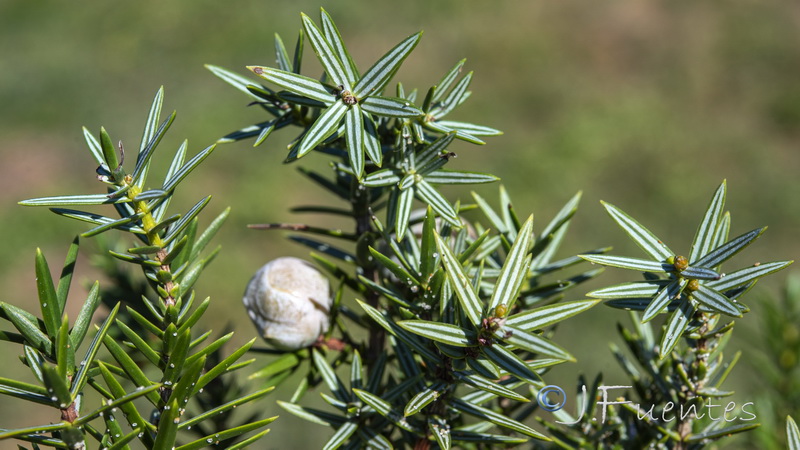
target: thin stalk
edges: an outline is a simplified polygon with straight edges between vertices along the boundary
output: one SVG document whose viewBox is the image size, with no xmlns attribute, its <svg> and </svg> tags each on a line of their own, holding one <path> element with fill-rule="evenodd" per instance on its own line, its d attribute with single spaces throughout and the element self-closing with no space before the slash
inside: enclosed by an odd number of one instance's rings
<svg viewBox="0 0 800 450">
<path fill-rule="evenodd" d="M 167 258 L 168 253 L 156 227 L 157 223 L 145 200 L 135 200 L 136 196 L 141 193 L 141 189 L 133 183 L 130 176 L 126 176 L 123 182 L 130 185 L 127 195 L 133 202 L 134 211 L 138 214 L 142 214 L 141 222 L 149 244 L 163 248 L 156 253 L 156 260 L 163 261 Z M 161 331 L 166 331 L 173 324 L 177 326 L 177 318 L 178 314 L 174 292 L 176 285 L 172 280 L 170 264 L 163 264 L 159 267 L 159 271 L 166 274 L 164 282 L 159 282 L 156 290 L 164 302 L 165 310 L 164 319 L 161 324 Z M 159 413 L 157 417 L 162 416 L 172 394 L 172 386 L 178 380 L 161 380 L 167 382 L 159 390 L 160 401 L 157 407 Z M 164 339 L 160 356 L 162 364 L 162 378 L 174 348 L 175 340 L 163 333 Z M 154 425 L 158 426 L 158 419 Z"/>
<path fill-rule="evenodd" d="M 698 397 L 698 391 L 704 387 L 708 381 L 707 362 L 711 350 L 715 345 L 715 340 L 704 337 L 710 327 L 709 323 L 711 316 L 697 312 L 697 316 L 703 322 L 697 332 L 701 337 L 694 342 L 690 341 L 690 346 L 695 356 L 685 369 L 691 381 L 691 385 L 692 389 L 679 393 L 682 403 L 687 404 L 694 399 Z M 679 420 L 676 430 L 681 440 L 676 443 L 676 450 L 684 450 L 688 448 L 688 444 L 684 441 L 692 434 L 694 417 L 690 414 L 684 418 Z"/>
<path fill-rule="evenodd" d="M 163 247 L 163 242 L 156 229 L 157 223 L 147 205 L 146 201 L 139 200 L 139 201 L 134 200 L 133 204 L 135 212 L 143 214 L 141 220 L 147 239 L 150 245 Z M 175 299 L 172 293 L 174 286 L 174 281 L 167 281 L 161 285 L 166 295 L 163 299 L 168 311 L 170 306 L 175 306 Z M 132 185 L 127 192 L 127 196 L 133 200 L 136 196 L 141 193 L 141 189 L 137 185 Z M 157 261 L 162 261 L 167 257 L 167 253 L 166 249 L 162 249 L 156 255 Z M 171 273 L 171 267 L 168 265 L 162 265 L 159 269 L 164 272 Z M 125 183 L 132 183 L 129 176 L 125 176 Z M 165 328 L 170 323 L 164 323 Z M 168 313 L 167 317 L 171 316 Z"/>
<path fill-rule="evenodd" d="M 353 211 L 356 222 L 356 237 L 373 231 L 372 222 L 372 215 L 370 194 L 370 190 L 359 184 L 358 180 L 353 179 L 351 186 L 351 199 L 353 207 Z M 370 328 L 368 340 L 368 346 L 365 357 L 368 369 L 371 369 L 373 364 L 377 361 L 385 346 L 385 332 L 383 328 L 375 326 Z M 363 276 L 376 283 L 380 282 L 378 269 L 374 267 L 364 268 Z M 378 307 L 379 299 L 379 294 L 373 290 L 368 289 L 365 300 L 372 307 Z"/>
</svg>

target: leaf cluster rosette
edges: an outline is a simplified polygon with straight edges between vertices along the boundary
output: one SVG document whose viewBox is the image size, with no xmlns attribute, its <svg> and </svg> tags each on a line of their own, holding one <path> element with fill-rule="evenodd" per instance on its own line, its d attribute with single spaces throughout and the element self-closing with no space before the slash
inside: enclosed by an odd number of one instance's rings
<svg viewBox="0 0 800 450">
<path fill-rule="evenodd" d="M 603 203 L 609 214 L 637 245 L 649 255 L 650 259 L 602 255 L 581 255 L 585 259 L 593 263 L 643 272 L 645 280 L 617 285 L 589 292 L 588 296 L 606 300 L 610 306 L 643 311 L 642 321 L 647 322 L 663 312 L 671 312 L 659 345 L 659 354 L 664 358 L 686 333 L 696 330 L 703 322 L 697 318 L 704 314 L 740 317 L 750 309 L 737 300 L 762 277 L 788 267 L 793 261 L 761 263 L 726 273 L 721 271 L 721 265 L 760 237 L 767 227 L 757 228 L 729 240 L 730 214 L 724 211 L 727 184 L 723 181 L 716 191 L 696 232 L 688 257 L 677 254 L 650 231 L 614 205 Z"/>
<path fill-rule="evenodd" d="M 757 228 L 730 240 L 730 214 L 724 211 L 727 184 L 723 181 L 716 191 L 697 230 L 688 257 L 678 255 L 645 227 L 615 206 L 603 203 L 609 214 L 651 258 L 647 259 L 604 255 L 580 255 L 583 259 L 603 265 L 641 271 L 645 280 L 616 285 L 592 291 L 588 296 L 603 300 L 609 306 L 629 310 L 633 328 L 617 326 L 624 348 L 611 343 L 611 352 L 627 378 L 623 392 L 613 392 L 628 401 L 609 407 L 594 402 L 603 384 L 603 375 L 599 373 L 591 384 L 581 376 L 578 385 L 578 419 L 562 410 L 555 413 L 558 423 L 540 419 L 560 445 L 567 447 L 591 447 L 612 444 L 627 448 L 640 448 L 657 445 L 684 448 L 699 447 L 758 427 L 753 402 L 731 401 L 732 392 L 723 385 L 743 354 L 740 350 L 729 357 L 723 353 L 732 337 L 735 323 L 729 317 L 741 317 L 750 309 L 740 301 L 760 278 L 787 267 L 792 261 L 760 263 L 726 273 L 721 266 L 758 238 L 766 228 Z M 665 325 L 660 327 L 655 319 L 661 314 L 667 314 Z M 711 410 L 724 405 L 724 415 Z M 605 420 L 601 423 L 595 418 L 602 413 Z"/>
</svg>

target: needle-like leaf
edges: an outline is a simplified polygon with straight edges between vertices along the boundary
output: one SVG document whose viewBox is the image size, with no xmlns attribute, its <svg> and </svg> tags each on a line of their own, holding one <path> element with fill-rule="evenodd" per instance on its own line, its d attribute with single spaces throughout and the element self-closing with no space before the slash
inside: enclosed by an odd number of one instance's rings
<svg viewBox="0 0 800 450">
<path fill-rule="evenodd" d="M 418 431 L 415 427 L 405 420 L 405 416 L 395 411 L 391 403 L 372 393 L 359 389 L 353 389 L 353 391 L 359 399 L 374 409 L 381 415 L 388 419 L 400 428 L 410 432 L 414 432 Z"/>
<path fill-rule="evenodd" d="M 356 105 L 351 105 L 347 110 L 345 114 L 345 131 L 346 141 L 350 165 L 355 173 L 357 178 L 361 179 L 364 169 L 365 162 L 364 157 L 364 133 L 364 124 L 360 107 Z"/>
<path fill-rule="evenodd" d="M 488 307 L 488 314 L 492 314 L 493 310 L 499 305 L 504 304 L 510 310 L 516 301 L 518 292 L 526 278 L 531 257 L 527 256 L 533 241 L 533 216 L 531 215 L 522 226 L 501 270 L 500 274 L 495 284 L 493 292 Z"/>
<path fill-rule="evenodd" d="M 329 14 L 323 9 L 321 9 L 321 21 L 324 34 L 326 39 L 333 49 L 338 59 L 342 64 L 342 68 L 344 72 L 344 76 L 351 86 L 355 86 L 358 76 L 358 71 L 355 64 L 347 51 L 340 34 L 335 24 Z"/>
<path fill-rule="evenodd" d="M 582 258 L 592 263 L 640 271 L 665 273 L 675 271 L 674 266 L 664 263 L 636 258 L 625 257 L 605 255 L 578 255 Z"/>
<path fill-rule="evenodd" d="M 687 302 L 682 302 L 679 307 L 675 310 L 667 321 L 666 328 L 662 336 L 659 348 L 659 354 L 662 359 L 669 355 L 680 340 L 690 321 L 696 310 Z"/>
<path fill-rule="evenodd" d="M 294 73 L 262 66 L 248 66 L 247 68 L 262 78 L 282 88 L 304 97 L 323 103 L 325 105 L 331 105 L 336 101 L 336 97 L 323 85 L 317 80 Z"/>
<path fill-rule="evenodd" d="M 95 335 L 83 359 L 79 365 L 77 373 L 72 379 L 71 396 L 73 400 L 81 393 L 85 383 L 87 382 L 89 370 L 93 367 L 94 360 L 104 339 L 112 323 L 114 323 L 119 307 L 119 302 L 111 311 Z M 73 333 L 76 331 L 73 328 Z"/>
<path fill-rule="evenodd" d="M 649 255 L 659 261 L 663 261 L 670 257 L 676 255 L 665 244 L 637 221 L 615 206 L 609 203 L 602 202 L 608 213 L 629 236 L 633 239 L 635 243 Z"/>
<path fill-rule="evenodd" d="M 132 175 L 133 179 L 137 186 L 143 187 L 149 170 L 151 158 L 154 153 L 157 146 L 176 117 L 175 111 L 156 128 L 154 123 L 148 122 L 152 119 L 157 121 L 161 110 L 160 99 L 157 97 L 151 110 L 151 115 L 148 119 L 143 138 L 147 137 L 149 141 L 143 143 Z M 154 104 L 159 101 L 158 105 Z"/>
<path fill-rule="evenodd" d="M 689 258 L 690 261 L 696 261 L 705 256 L 716 246 L 715 233 L 719 226 L 723 216 L 723 210 L 725 202 L 726 192 L 726 183 L 724 180 L 716 191 L 708 207 L 704 217 L 697 229 Z"/>
<path fill-rule="evenodd" d="M 800 450 L 800 430 L 794 420 L 791 416 L 787 416 L 786 432 L 788 445 L 790 450 Z"/>
<path fill-rule="evenodd" d="M 645 311 L 645 312 L 642 318 L 642 323 L 648 322 L 666 309 L 667 305 L 672 301 L 676 299 L 684 289 L 688 282 L 688 280 L 682 278 L 672 282 L 660 290 L 654 297 L 652 301 Z"/>
<path fill-rule="evenodd" d="M 451 286 L 454 290 L 458 298 L 463 311 L 473 325 L 478 326 L 482 318 L 482 313 L 483 309 L 481 301 L 471 284 L 469 279 L 462 268 L 461 264 L 441 237 L 437 233 L 436 238 L 437 247 L 441 256 Z"/>
<path fill-rule="evenodd" d="M 446 221 L 450 224 L 458 228 L 462 227 L 462 224 L 458 217 L 456 212 L 452 205 L 432 186 L 423 180 L 415 184 L 415 192 L 423 201 L 429 205 Z"/>
<path fill-rule="evenodd" d="M 323 447 L 323 450 L 333 450 L 340 447 L 358 430 L 359 424 L 355 422 L 348 421 L 340 425 L 332 437 L 327 441 Z"/>
<path fill-rule="evenodd" d="M 476 344 L 476 338 L 475 333 L 451 324 L 419 320 L 398 321 L 398 325 L 410 332 L 429 339 L 446 344 L 459 347 L 471 346 Z"/>
<path fill-rule="evenodd" d="M 297 149 L 297 158 L 302 157 L 320 144 L 331 135 L 336 132 L 348 109 L 348 105 L 343 102 L 336 102 L 330 107 L 324 110 L 314 123 L 306 132 Z"/>
<path fill-rule="evenodd" d="M 692 297 L 702 304 L 716 311 L 735 317 L 742 317 L 742 314 L 738 307 L 727 297 L 723 294 L 707 286 L 701 285 L 698 290 L 692 293 Z"/>
<path fill-rule="evenodd" d="M 339 400 L 346 403 L 352 400 L 350 394 L 332 368 L 322 355 L 318 351 L 314 350 L 312 353 L 313 359 L 315 366 L 330 389 Z"/>
<path fill-rule="evenodd" d="M 536 334 L 523 331 L 512 326 L 505 325 L 495 333 L 495 337 L 517 348 L 543 357 L 548 357 L 568 361 L 575 361 L 575 358 L 568 352 L 561 347 L 549 340 Z"/>
<path fill-rule="evenodd" d="M 791 265 L 794 261 L 781 261 L 754 265 L 749 267 L 732 272 L 718 279 L 705 283 L 705 286 L 721 292 L 730 289 L 744 285 L 761 277 L 781 270 Z"/>
<path fill-rule="evenodd" d="M 455 171 L 443 170 L 438 170 L 423 174 L 426 182 L 437 184 L 447 184 L 451 185 L 458 184 L 478 184 L 495 182 L 499 180 L 499 178 L 490 174 L 478 172 Z"/>
<path fill-rule="evenodd" d="M 457 409 L 463 412 L 491 422 L 502 427 L 507 428 L 544 441 L 551 441 L 548 437 L 527 426 L 504 415 L 478 405 L 472 404 L 456 398 L 453 402 L 453 406 Z"/>
<path fill-rule="evenodd" d="M 36 281 L 40 305 L 42 314 L 48 335 L 54 338 L 58 333 L 61 322 L 61 311 L 55 288 L 47 262 L 40 249 L 37 248 L 35 262 Z"/>
<path fill-rule="evenodd" d="M 305 33 L 313 49 L 323 68 L 334 84 L 340 85 L 346 90 L 353 91 L 352 80 L 347 76 L 348 71 L 342 61 L 338 58 L 337 53 L 322 32 L 307 15 L 301 13 L 301 16 Z M 339 51 L 346 52 L 343 47 Z"/>
<path fill-rule="evenodd" d="M 419 116 L 425 113 L 406 100 L 398 98 L 377 96 L 371 96 L 358 103 L 363 109 L 363 110 L 376 115 L 390 117 L 410 118 Z"/>
<path fill-rule="evenodd" d="M 709 252 L 702 258 L 696 261 L 691 261 L 692 266 L 706 267 L 711 268 L 719 265 L 729 259 L 756 240 L 766 230 L 765 226 L 746 233 Z"/>
<path fill-rule="evenodd" d="M 419 41 L 422 34 L 421 32 L 410 36 L 402 41 L 382 57 L 369 69 L 365 72 L 353 89 L 355 97 L 370 96 L 380 93 L 399 68 L 404 60 L 413 50 Z"/>
<path fill-rule="evenodd" d="M 70 195 L 47 197 L 37 198 L 28 200 L 20 201 L 19 204 L 25 206 L 53 206 L 96 205 L 131 202 L 131 200 L 125 196 L 112 198 L 105 194 L 92 194 L 90 195 Z"/>
<path fill-rule="evenodd" d="M 521 312 L 512 316 L 507 319 L 506 324 L 525 331 L 531 332 L 542 329 L 578 314 L 596 305 L 599 300 L 580 300 L 582 301 L 564 302 L 546 306 Z"/>
</svg>

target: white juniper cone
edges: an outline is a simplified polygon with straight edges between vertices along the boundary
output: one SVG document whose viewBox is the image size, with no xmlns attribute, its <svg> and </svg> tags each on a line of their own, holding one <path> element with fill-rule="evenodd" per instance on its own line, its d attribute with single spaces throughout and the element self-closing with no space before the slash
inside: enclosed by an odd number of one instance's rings
<svg viewBox="0 0 800 450">
<path fill-rule="evenodd" d="M 259 269 L 248 284 L 243 299 L 244 304 L 260 335 L 269 343 L 278 348 L 289 350 L 294 350 L 312 345 L 319 336 L 327 331 L 329 326 L 328 314 L 332 301 L 328 279 L 312 265 L 301 259 L 292 257 L 281 257 L 270 262 Z"/>
</svg>

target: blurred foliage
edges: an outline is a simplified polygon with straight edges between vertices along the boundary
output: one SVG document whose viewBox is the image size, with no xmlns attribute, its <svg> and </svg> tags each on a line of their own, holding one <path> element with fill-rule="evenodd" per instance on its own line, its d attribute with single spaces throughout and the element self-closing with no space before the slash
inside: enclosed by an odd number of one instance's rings
<svg viewBox="0 0 800 450">
<path fill-rule="evenodd" d="M 756 399 L 757 411 L 763 422 L 763 426 L 747 438 L 752 446 L 762 448 L 786 448 L 788 438 L 783 432 L 783 418 L 789 415 L 797 415 L 800 407 L 800 280 L 796 275 L 788 279 L 780 296 L 763 298 L 760 303 L 765 310 L 760 324 L 752 324 L 748 330 L 750 346 L 752 355 L 749 360 L 754 379 L 759 380 L 762 388 Z"/>
<path fill-rule="evenodd" d="M 215 2 L 211 1 L 122 3 L 87 0 L 79 6 L 50 0 L 31 2 L 8 0 L 0 3 L 0 136 L 0 232 L 6 237 L 0 271 L 6 301 L 35 298 L 29 265 L 17 263 L 18 255 L 30 255 L 36 245 L 55 258 L 63 251 L 63 228 L 56 237 L 47 214 L 20 213 L 17 200 L 61 191 L 82 192 L 96 181 L 89 176 L 81 186 L 49 168 L 34 187 L 27 183 L 39 167 L 92 170 L 95 164 L 86 153 L 79 127 L 113 126 L 116 137 L 133 144 L 141 133 L 141 111 L 148 106 L 149 96 L 162 83 L 170 93 L 170 106 L 185 112 L 173 126 L 173 136 L 193 136 L 192 148 L 202 148 L 241 124 L 256 121 L 261 114 L 241 108 L 246 102 L 202 67 L 206 62 L 232 68 L 253 64 L 273 65 L 272 32 L 291 37 L 299 24 L 298 10 L 315 11 L 321 4 L 334 16 L 348 19 L 342 35 L 358 63 L 365 64 L 413 30 L 422 29 L 433 35 L 422 42 L 398 76 L 410 86 L 434 83 L 423 74 L 442 74 L 457 59 L 468 56 L 476 95 L 461 109 L 461 118 L 501 127 L 505 133 L 483 148 L 458 154 L 463 164 L 501 175 L 520 210 L 533 210 L 548 218 L 561 206 L 544 198 L 563 199 L 583 188 L 585 211 L 575 217 L 570 252 L 618 240 L 613 224 L 603 219 L 597 200 L 608 197 L 647 225 L 662 220 L 681 224 L 692 223 L 701 210 L 683 207 L 687 201 L 701 198 L 724 177 L 732 187 L 730 207 L 739 213 L 731 231 L 740 234 L 739 224 L 771 226 L 760 247 L 747 251 L 755 260 L 773 254 L 792 259 L 800 247 L 795 236 L 800 224 L 800 185 L 794 181 L 800 162 L 800 91 L 796 79 L 800 63 L 800 4 L 785 1 L 677 2 L 469 2 L 450 0 L 397 4 L 379 3 L 358 9 L 356 1 L 297 1 L 279 8 L 257 1 Z M 252 212 L 231 200 L 211 205 L 210 218 L 232 201 L 232 217 L 217 240 L 226 250 L 198 289 L 214 298 L 219 330 L 229 321 L 250 328 L 239 300 L 252 268 L 280 254 L 304 255 L 307 250 L 243 229 L 246 223 L 275 220 L 288 208 L 319 192 L 307 187 L 288 194 L 280 187 L 302 175 L 277 167 L 285 155 L 282 137 L 253 151 L 247 143 L 228 145 L 213 154 L 216 179 L 208 178 L 203 190 L 220 198 L 264 196 L 272 205 Z M 586 348 L 574 354 L 591 372 L 606 359 Z M 595 317 L 584 326 L 611 339 L 613 322 Z M 477 117 L 474 111 L 496 105 L 496 117 Z M 12 426 L 17 413 L 1 412 L 0 419 Z M 664 235 L 671 242 L 691 240 L 691 235 Z M 180 143 L 167 136 L 162 146 L 177 148 Z M 564 377 L 571 381 L 579 369 L 570 367 Z M 762 387 L 739 381 L 754 392 Z M 272 442 L 281 442 L 276 429 Z"/>
</svg>

